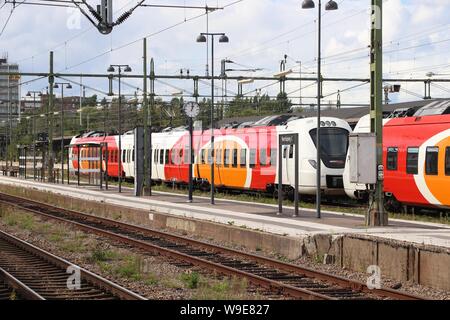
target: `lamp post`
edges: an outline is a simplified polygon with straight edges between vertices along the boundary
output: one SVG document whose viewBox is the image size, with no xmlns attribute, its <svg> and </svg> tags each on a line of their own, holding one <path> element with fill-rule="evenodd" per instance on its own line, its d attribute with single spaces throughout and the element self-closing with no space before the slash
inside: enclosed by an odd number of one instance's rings
<svg viewBox="0 0 450 320">
<path fill-rule="evenodd" d="M 26 96 L 29 97 L 33 97 L 33 105 L 32 126 L 32 130 L 33 150 L 33 179 L 36 180 L 36 129 L 36 95 L 38 95 L 38 97 L 42 97 L 42 93 L 39 91 L 29 91 Z"/>
<path fill-rule="evenodd" d="M 121 110 L 121 78 L 122 72 L 131 72 L 132 70 L 130 66 L 128 65 L 110 65 L 110 66 L 107 71 L 110 73 L 114 73 L 116 67 L 118 70 L 118 82 L 119 96 L 118 119 L 118 130 L 119 134 L 118 141 L 119 146 L 118 147 L 119 151 L 118 164 L 118 174 L 119 190 L 119 194 L 122 190 L 122 142 L 121 138 L 122 130 L 121 123 L 122 119 Z"/>
<path fill-rule="evenodd" d="M 215 36 L 220 36 L 219 43 L 229 43 L 229 38 L 223 33 L 206 33 L 202 33 L 198 36 L 196 41 L 199 43 L 207 43 L 207 36 L 211 38 L 211 106 L 210 111 L 211 133 L 211 141 L 210 139 L 211 147 L 211 204 L 215 205 L 215 186 L 214 175 L 215 167 L 214 163 L 215 159 L 214 144 L 214 87 L 214 40 Z"/>
<path fill-rule="evenodd" d="M 70 83 L 66 82 L 56 82 L 53 87 L 55 89 L 59 89 L 57 88 L 61 87 L 61 108 L 60 121 L 61 147 L 61 183 L 64 184 L 64 87 L 65 85 L 67 89 L 72 89 L 72 87 Z"/>
<path fill-rule="evenodd" d="M 322 166 L 321 157 L 321 145 L 320 140 L 321 124 L 321 84 L 322 80 L 321 69 L 321 17 L 322 5 L 321 0 L 318 0 L 318 47 L 317 70 L 317 129 L 316 142 L 317 155 L 316 188 L 316 210 L 317 218 L 321 218 L 321 164 Z M 302 4 L 302 9 L 311 9 L 315 8 L 315 4 L 313 0 L 304 0 Z M 338 5 L 335 1 L 331 0 L 326 3 L 325 10 L 329 11 L 338 9 Z"/>
</svg>

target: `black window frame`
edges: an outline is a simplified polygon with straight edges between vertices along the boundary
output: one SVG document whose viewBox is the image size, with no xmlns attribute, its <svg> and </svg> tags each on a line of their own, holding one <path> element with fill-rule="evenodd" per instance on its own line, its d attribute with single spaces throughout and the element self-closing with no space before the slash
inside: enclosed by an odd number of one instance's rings
<svg viewBox="0 0 450 320">
<path fill-rule="evenodd" d="M 224 149 L 224 166 L 229 167 L 231 164 L 231 149 Z"/>
<path fill-rule="evenodd" d="M 433 146 L 429 146 L 426 148 L 425 167 L 425 174 L 428 175 L 433 176 L 437 176 L 439 173 L 439 147 Z"/>
<path fill-rule="evenodd" d="M 418 164 L 419 152 L 419 147 L 409 147 L 407 148 L 406 165 L 406 173 L 409 174 L 417 175 L 418 174 L 419 162 Z M 417 156 L 413 159 L 410 158 L 410 155 L 415 155 Z M 411 150 L 417 150 L 417 152 L 411 152 Z M 411 165 L 411 162 L 413 161 L 416 163 Z M 411 170 L 412 167 L 415 170 Z"/>
<path fill-rule="evenodd" d="M 445 161 L 444 164 L 445 174 L 446 176 L 450 176 L 450 147 L 446 147 Z"/>
<path fill-rule="evenodd" d="M 164 158 L 165 164 L 169 164 L 170 158 L 169 153 L 169 149 L 167 149 L 165 150 L 165 154 Z"/>
<path fill-rule="evenodd" d="M 387 170 L 392 171 L 397 171 L 398 169 L 398 152 L 399 148 L 397 147 L 388 147 L 387 149 L 386 162 L 386 166 Z"/>
<path fill-rule="evenodd" d="M 238 151 L 235 147 L 233 150 L 232 148 L 232 153 L 231 160 L 232 164 L 231 164 L 233 168 L 237 168 L 238 166 Z"/>
</svg>

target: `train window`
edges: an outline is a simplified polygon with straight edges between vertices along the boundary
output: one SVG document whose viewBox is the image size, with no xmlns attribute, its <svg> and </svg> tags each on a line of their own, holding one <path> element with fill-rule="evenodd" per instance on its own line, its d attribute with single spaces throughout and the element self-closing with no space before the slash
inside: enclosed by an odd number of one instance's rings
<svg viewBox="0 0 450 320">
<path fill-rule="evenodd" d="M 165 151 L 165 164 L 169 164 L 169 151 L 167 148 Z"/>
<path fill-rule="evenodd" d="M 437 147 L 427 147 L 426 156 L 426 165 L 425 167 L 427 176 L 428 175 L 438 175 L 438 164 L 439 148 Z"/>
<path fill-rule="evenodd" d="M 126 161 L 126 150 L 122 150 L 122 162 L 125 163 Z"/>
<path fill-rule="evenodd" d="M 185 148 L 184 153 L 184 164 L 190 164 L 189 158 L 190 154 L 190 150 L 189 148 Z"/>
<path fill-rule="evenodd" d="M 246 167 L 247 163 L 246 158 L 247 150 L 245 149 L 241 149 L 240 152 L 240 166 L 242 167 Z"/>
<path fill-rule="evenodd" d="M 271 166 L 275 166 L 277 162 L 277 156 L 278 150 L 273 148 L 271 149 L 270 158 L 270 164 Z"/>
<path fill-rule="evenodd" d="M 445 165 L 445 174 L 448 176 L 450 176 L 450 147 L 448 147 L 446 148 Z"/>
<path fill-rule="evenodd" d="M 266 166 L 267 164 L 267 149 L 263 148 L 260 151 L 260 162 L 261 166 Z"/>
<path fill-rule="evenodd" d="M 287 154 L 288 146 L 283 146 L 283 158 L 286 159 L 287 158 Z"/>
<path fill-rule="evenodd" d="M 387 151 L 387 170 L 391 170 L 394 171 L 398 169 L 398 148 L 396 147 L 389 147 Z"/>
<path fill-rule="evenodd" d="M 135 149 L 133 149 L 132 152 L 132 162 L 136 161 L 135 160 Z M 151 158 L 151 150 L 150 152 L 150 160 Z"/>
<path fill-rule="evenodd" d="M 254 168 L 256 165 L 256 156 L 257 154 L 255 149 L 250 149 L 249 158 L 249 164 L 250 168 Z"/>
<path fill-rule="evenodd" d="M 164 164 L 164 150 L 162 149 L 160 149 L 159 163 L 162 164 Z"/>
<path fill-rule="evenodd" d="M 208 149 L 208 162 L 209 164 L 213 164 L 213 160 L 214 154 L 213 149 Z"/>
<path fill-rule="evenodd" d="M 238 151 L 237 149 L 233 149 L 232 152 L 232 167 L 236 168 L 238 164 Z"/>
<path fill-rule="evenodd" d="M 292 159 L 293 159 L 294 151 L 294 145 L 290 145 L 289 148 L 289 158 Z"/>
<path fill-rule="evenodd" d="M 224 154 L 224 162 L 225 166 L 229 166 L 231 163 L 231 150 L 229 149 L 225 149 Z"/>
<path fill-rule="evenodd" d="M 217 165 L 221 165 L 222 163 L 222 149 L 218 149 L 217 151 L 216 149 L 216 163 Z"/>
<path fill-rule="evenodd" d="M 409 147 L 407 151 L 407 173 L 410 174 L 418 174 L 418 164 L 419 148 L 417 147 Z"/>
<path fill-rule="evenodd" d="M 177 158 L 176 160 L 177 154 L 177 150 L 175 149 L 173 149 L 171 153 L 171 158 L 170 156 L 171 164 L 177 164 Z"/>
<path fill-rule="evenodd" d="M 206 159 L 205 154 L 206 150 L 201 150 L 201 164 L 205 164 L 205 157 Z"/>
</svg>

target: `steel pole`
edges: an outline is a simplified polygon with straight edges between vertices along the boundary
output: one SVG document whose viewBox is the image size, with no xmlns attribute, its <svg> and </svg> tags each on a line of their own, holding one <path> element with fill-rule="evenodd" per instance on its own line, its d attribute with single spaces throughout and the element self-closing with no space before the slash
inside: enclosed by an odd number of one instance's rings
<svg viewBox="0 0 450 320">
<path fill-rule="evenodd" d="M 371 114 L 371 132 L 374 132 L 376 136 L 376 146 L 377 168 L 377 181 L 375 186 L 371 187 L 370 208 L 366 220 L 367 226 L 384 226 L 388 225 L 388 216 L 384 210 L 384 206 L 383 149 L 383 107 L 382 103 L 383 91 L 383 81 L 382 77 L 383 73 L 382 60 L 382 0 L 372 0 L 372 18 L 371 41 Z"/>
<path fill-rule="evenodd" d="M 149 167 L 151 164 L 151 156 L 149 153 L 149 148 L 148 144 L 149 140 L 148 133 L 149 135 L 148 124 L 148 112 L 149 114 L 148 105 L 148 93 L 147 62 L 147 40 L 145 37 L 143 40 L 143 105 L 144 117 L 143 121 L 144 125 L 144 177 L 143 182 L 144 186 L 142 189 L 144 195 L 149 196 L 148 187 L 151 182 L 151 177 L 149 177 Z"/>
<path fill-rule="evenodd" d="M 36 94 L 34 91 L 33 96 L 33 113 L 32 118 L 33 116 L 32 129 L 32 133 L 33 151 L 33 179 L 36 180 L 36 135 L 35 133 L 36 129 Z"/>
<path fill-rule="evenodd" d="M 64 86 L 65 85 L 61 84 L 61 117 L 60 115 L 61 126 L 60 130 L 61 134 L 61 144 L 60 142 L 61 150 L 61 184 L 64 184 L 64 136 L 64 127 L 63 129 L 64 121 Z"/>
<path fill-rule="evenodd" d="M 214 147 L 214 35 L 211 35 L 212 40 L 211 47 L 211 80 L 212 84 L 211 91 L 211 107 L 210 111 L 211 133 L 211 204 L 214 205 L 215 203 L 215 183 L 214 170 L 215 172 L 214 163 L 215 156 Z"/>
<path fill-rule="evenodd" d="M 320 137 L 321 121 L 321 0 L 319 0 L 318 11 L 318 62 L 317 67 L 318 71 L 317 82 L 317 127 L 316 138 L 317 160 L 316 183 L 316 215 L 319 220 L 321 217 L 321 149 Z"/>
<path fill-rule="evenodd" d="M 53 173 L 54 165 L 53 160 L 54 162 L 53 147 L 53 123 L 54 101 L 53 96 L 54 76 L 53 72 L 54 68 L 53 63 L 54 59 L 53 58 L 54 55 L 52 50 L 50 53 L 50 63 L 49 84 L 48 110 L 48 150 L 48 182 L 54 182 L 54 177 Z"/>
<path fill-rule="evenodd" d="M 118 145 L 119 150 L 118 169 L 119 194 L 120 193 L 122 192 L 122 143 L 121 134 L 122 130 L 121 123 L 122 119 L 121 118 L 121 67 L 118 67 L 119 71 L 119 77 L 118 75 L 119 81 L 118 86 L 119 90 L 119 94 L 118 119 L 118 127 L 119 135 L 118 139 L 119 147 Z"/>
<path fill-rule="evenodd" d="M 193 154 L 193 118 L 189 117 L 189 168 L 189 194 L 188 198 L 189 202 L 193 202 L 193 163 L 194 159 Z"/>
</svg>

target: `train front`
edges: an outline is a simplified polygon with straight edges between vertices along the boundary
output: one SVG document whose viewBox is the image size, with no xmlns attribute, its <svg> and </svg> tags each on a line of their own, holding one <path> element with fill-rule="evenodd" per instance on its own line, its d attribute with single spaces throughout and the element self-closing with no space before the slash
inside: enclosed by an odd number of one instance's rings
<svg viewBox="0 0 450 320">
<path fill-rule="evenodd" d="M 324 195 L 345 195 L 343 180 L 343 176 L 348 148 L 348 141 L 351 128 L 347 122 L 338 118 L 324 117 L 320 123 L 320 147 L 321 169 L 321 190 Z M 317 159 L 317 118 L 298 119 L 297 129 L 300 133 L 300 144 L 299 148 L 300 162 L 300 179 L 299 183 L 300 187 L 300 193 L 305 194 L 315 195 L 317 190 L 317 170 L 318 166 Z M 289 180 L 292 180 L 290 176 Z"/>
</svg>

